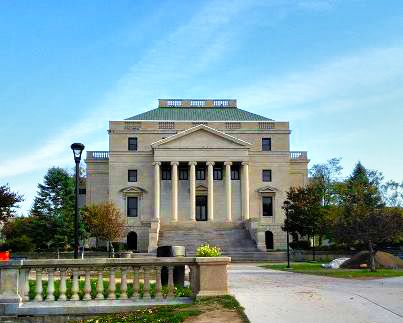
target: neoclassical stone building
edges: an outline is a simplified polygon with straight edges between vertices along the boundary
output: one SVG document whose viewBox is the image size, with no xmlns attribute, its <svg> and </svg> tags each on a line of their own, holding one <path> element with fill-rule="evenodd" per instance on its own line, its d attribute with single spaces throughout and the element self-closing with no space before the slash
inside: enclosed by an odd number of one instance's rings
<svg viewBox="0 0 403 323">
<path fill-rule="evenodd" d="M 284 249 L 286 236 L 281 227 L 285 218 L 281 207 L 290 186 L 303 186 L 307 180 L 307 153 L 290 151 L 290 131 L 288 122 L 279 122 L 238 108 L 236 100 L 193 100 L 173 99 L 159 101 L 159 108 L 119 121 L 110 121 L 109 126 L 109 151 L 87 151 L 87 161 L 86 204 L 110 200 L 120 207 L 127 223 L 126 239 L 129 248 L 144 252 L 154 252 L 159 244 L 185 244 L 190 252 L 202 241 L 220 245 L 224 251 L 250 250 Z"/>
</svg>

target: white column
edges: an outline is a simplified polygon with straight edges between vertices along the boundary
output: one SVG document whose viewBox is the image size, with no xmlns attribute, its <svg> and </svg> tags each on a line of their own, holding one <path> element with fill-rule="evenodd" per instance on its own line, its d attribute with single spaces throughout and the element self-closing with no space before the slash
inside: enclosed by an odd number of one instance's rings
<svg viewBox="0 0 403 323">
<path fill-rule="evenodd" d="M 232 162 L 224 162 L 225 168 L 226 168 L 225 173 L 225 189 L 226 209 L 226 219 L 227 223 L 232 221 L 232 214 L 231 195 L 231 168 Z"/>
<path fill-rule="evenodd" d="M 197 164 L 198 163 L 194 161 L 190 161 L 189 164 L 190 168 L 189 173 L 190 197 L 190 219 L 191 221 L 195 221 L 196 209 L 196 172 L 195 168 Z"/>
<path fill-rule="evenodd" d="M 154 167 L 154 220 L 159 220 L 160 216 L 160 168 L 161 162 L 155 162 L 153 163 Z"/>
<path fill-rule="evenodd" d="M 242 166 L 242 173 L 241 177 L 242 185 L 242 214 L 243 220 L 247 220 L 250 218 L 249 211 L 249 176 L 248 163 L 243 161 Z"/>
<path fill-rule="evenodd" d="M 214 190 L 213 167 L 215 163 L 211 161 L 209 161 L 206 163 L 208 167 L 208 220 L 210 221 L 214 221 Z"/>
<path fill-rule="evenodd" d="M 172 170 L 172 196 L 171 211 L 172 221 L 174 222 L 178 221 L 178 168 L 179 162 L 174 161 L 176 162 L 171 162 Z"/>
</svg>

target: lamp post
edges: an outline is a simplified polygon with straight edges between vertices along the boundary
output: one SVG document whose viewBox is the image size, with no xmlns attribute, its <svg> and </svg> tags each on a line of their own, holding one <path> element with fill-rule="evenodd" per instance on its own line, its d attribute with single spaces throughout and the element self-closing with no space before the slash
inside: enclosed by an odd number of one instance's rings
<svg viewBox="0 0 403 323">
<path fill-rule="evenodd" d="M 287 228 L 286 233 L 287 237 L 286 235 L 287 251 L 287 267 L 289 270 L 290 266 L 290 257 L 289 242 L 289 238 L 288 223 L 289 225 L 288 220 L 288 213 L 286 210 L 285 214 L 286 212 L 286 216 Z"/>
<path fill-rule="evenodd" d="M 79 143 L 74 143 L 70 146 L 73 152 L 75 163 L 75 207 L 74 230 L 75 237 L 74 246 L 74 259 L 78 259 L 79 239 L 79 217 L 78 206 L 79 184 L 79 166 L 81 158 L 82 152 L 85 148 L 83 144 Z"/>
</svg>

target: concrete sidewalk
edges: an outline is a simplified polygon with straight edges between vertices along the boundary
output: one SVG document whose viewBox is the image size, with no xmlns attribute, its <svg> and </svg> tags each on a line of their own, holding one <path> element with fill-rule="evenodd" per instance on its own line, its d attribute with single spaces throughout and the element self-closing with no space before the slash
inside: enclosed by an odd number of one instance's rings
<svg viewBox="0 0 403 323">
<path fill-rule="evenodd" d="M 229 269 L 229 276 L 231 293 L 238 299 L 252 323 L 317 323 L 403 323 L 403 277 L 372 280 L 352 280 L 275 271 L 260 268 L 253 264 L 232 264 Z"/>
</svg>

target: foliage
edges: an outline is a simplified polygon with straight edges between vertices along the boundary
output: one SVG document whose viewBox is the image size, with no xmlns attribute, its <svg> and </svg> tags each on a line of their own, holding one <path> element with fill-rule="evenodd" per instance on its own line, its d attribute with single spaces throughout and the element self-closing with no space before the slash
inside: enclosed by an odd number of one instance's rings
<svg viewBox="0 0 403 323">
<path fill-rule="evenodd" d="M 14 214 L 17 204 L 23 201 L 23 197 L 17 193 L 12 191 L 11 190 L 8 184 L 0 186 L 0 222 L 4 223 L 8 221 Z"/>
<path fill-rule="evenodd" d="M 340 164 L 341 158 L 333 158 L 322 164 L 317 164 L 313 165 L 309 172 L 311 177 L 310 182 L 315 186 L 322 198 L 322 205 L 325 206 L 334 205 L 337 200 L 336 190 L 336 186 L 339 181 L 342 168 Z"/>
<path fill-rule="evenodd" d="M 199 246 L 196 251 L 196 256 L 199 257 L 217 257 L 221 255 L 221 249 L 215 246 L 210 246 L 209 244 L 205 244 L 200 246 Z"/>
<path fill-rule="evenodd" d="M 377 278 L 396 277 L 403 276 L 403 270 L 391 269 L 381 269 L 375 272 L 373 272 L 367 269 L 328 269 L 322 268 L 320 262 L 300 262 L 298 263 L 291 263 L 291 269 L 287 269 L 287 264 L 271 264 L 263 265 L 262 267 L 275 270 L 291 271 L 294 272 L 308 274 L 341 278 L 359 279 L 368 277 Z"/>
<path fill-rule="evenodd" d="M 44 177 L 43 184 L 38 184 L 38 190 L 37 195 L 34 200 L 33 206 L 31 210 L 31 215 L 45 219 L 57 227 L 56 234 L 51 240 L 54 247 L 66 247 L 73 244 L 74 238 L 74 225 L 75 203 L 75 184 L 73 176 L 66 170 L 58 167 L 51 167 Z"/>
<path fill-rule="evenodd" d="M 337 242 L 346 243 L 362 243 L 367 245 L 371 255 L 370 269 L 375 271 L 374 248 L 376 244 L 387 241 L 391 241 L 402 234 L 403 230 L 403 218 L 400 210 L 393 208 L 389 208 L 385 207 L 379 187 L 379 178 L 376 173 L 367 171 L 361 163 L 358 163 L 349 178 L 343 183 L 339 184 L 338 190 L 339 198 L 339 206 L 337 210 L 337 216 L 333 219 L 332 228 L 332 235 Z"/>
<path fill-rule="evenodd" d="M 331 215 L 332 206 L 322 206 L 323 194 L 322 190 L 314 183 L 311 183 L 307 185 L 308 186 L 295 188 L 291 187 L 287 194 L 287 198 L 284 202 L 282 207 L 285 212 L 286 217 L 282 229 L 289 232 L 294 238 L 294 240 L 298 240 L 298 237 L 302 237 L 315 238 L 316 235 L 320 238 L 328 231 L 327 218 Z M 315 249 L 312 247 L 313 259 L 315 258 Z M 315 244 L 315 239 L 314 241 L 313 247 Z"/>
<path fill-rule="evenodd" d="M 109 242 L 120 239 L 124 233 L 125 223 L 123 217 L 119 209 L 111 202 L 103 202 L 105 203 L 94 204 L 86 207 L 82 209 L 83 219 L 86 225 L 87 229 L 91 236 L 95 237 L 98 239 L 104 240 Z M 114 246 L 111 243 L 112 251 Z"/>
<path fill-rule="evenodd" d="M 297 250 L 306 250 L 310 248 L 311 246 L 311 242 L 307 240 L 294 240 L 289 244 L 290 246 L 290 248 Z"/>
<path fill-rule="evenodd" d="M 52 240 L 59 229 L 57 225 L 51 220 L 33 216 L 29 217 L 21 217 L 15 218 L 7 222 L 3 227 L 2 232 L 5 237 L 8 248 L 15 252 L 20 251 L 45 250 L 52 244 Z"/>
</svg>

